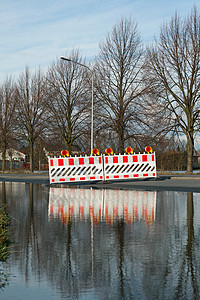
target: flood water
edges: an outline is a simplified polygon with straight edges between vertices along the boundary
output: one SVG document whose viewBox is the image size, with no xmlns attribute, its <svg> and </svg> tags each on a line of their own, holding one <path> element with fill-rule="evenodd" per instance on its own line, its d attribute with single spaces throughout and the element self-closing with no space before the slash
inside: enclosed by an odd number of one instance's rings
<svg viewBox="0 0 200 300">
<path fill-rule="evenodd" d="M 0 282 L 6 278 L 6 285 L 0 289 L 0 299 L 30 299 L 94 299 L 200 299 L 200 194 L 196 193 L 174 192 L 165 192 L 81 189 L 51 188 L 35 184 L 13 183 L 0 183 L 0 190 L 1 204 L 6 204 L 8 213 L 12 220 L 10 238 L 13 242 L 10 256 L 6 262 L 0 264 Z"/>
</svg>

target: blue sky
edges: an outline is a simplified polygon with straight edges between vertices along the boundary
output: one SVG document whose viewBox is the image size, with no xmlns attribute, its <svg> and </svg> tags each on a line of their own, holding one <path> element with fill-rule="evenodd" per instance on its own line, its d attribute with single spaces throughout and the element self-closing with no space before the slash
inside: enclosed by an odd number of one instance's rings
<svg viewBox="0 0 200 300">
<path fill-rule="evenodd" d="M 18 74 L 28 66 L 32 69 L 40 67 L 44 69 L 60 56 L 70 52 L 74 48 L 79 48 L 83 57 L 85 57 L 90 61 L 98 52 L 98 46 L 101 41 L 104 40 L 107 34 L 120 19 L 122 17 L 130 17 L 136 21 L 143 41 L 146 42 L 152 41 L 154 36 L 158 36 L 160 27 L 164 21 L 170 20 L 176 10 L 182 17 L 191 12 L 194 4 L 200 9 L 200 0 L 170 0 L 166 1 L 160 0 L 72 0 L 0 0 L 0 85 L 9 74 L 17 79 Z"/>
</svg>

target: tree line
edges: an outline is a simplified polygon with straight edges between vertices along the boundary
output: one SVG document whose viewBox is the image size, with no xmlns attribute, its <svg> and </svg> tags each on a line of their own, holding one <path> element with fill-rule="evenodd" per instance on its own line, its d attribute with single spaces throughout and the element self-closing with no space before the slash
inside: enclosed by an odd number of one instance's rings
<svg viewBox="0 0 200 300">
<path fill-rule="evenodd" d="M 30 164 L 30 171 L 33 172 L 34 164 L 34 153 L 37 147 L 40 151 L 44 147 L 50 151 L 66 148 L 70 152 L 75 151 L 90 154 L 91 106 L 91 88 L 94 92 L 94 145 L 102 152 L 108 147 L 113 148 L 116 153 L 123 153 L 127 146 L 132 146 L 135 152 L 144 150 L 144 146 L 151 145 L 155 151 L 171 150 L 182 149 L 187 151 L 187 172 L 192 172 L 192 162 L 195 138 L 199 131 L 200 124 L 200 17 L 195 6 L 187 16 L 182 18 L 176 12 L 170 21 L 162 25 L 159 36 L 148 46 L 143 45 L 136 23 L 130 18 L 121 18 L 108 34 L 103 42 L 99 46 L 99 53 L 92 64 L 87 65 L 78 48 L 66 54 L 70 61 L 56 59 L 44 73 L 39 69 L 32 73 L 27 66 L 15 81 L 9 75 L 0 87 L 0 136 L 2 156 L 2 170 L 5 171 L 5 152 L 10 147 L 18 147 L 27 146 L 29 150 Z"/>
</svg>

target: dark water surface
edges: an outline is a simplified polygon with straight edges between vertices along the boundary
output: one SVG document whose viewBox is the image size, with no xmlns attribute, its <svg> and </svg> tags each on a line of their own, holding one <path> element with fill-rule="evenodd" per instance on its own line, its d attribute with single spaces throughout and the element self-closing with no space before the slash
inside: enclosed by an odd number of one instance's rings
<svg viewBox="0 0 200 300">
<path fill-rule="evenodd" d="M 6 263 L 0 263 L 0 281 L 4 275 L 7 279 L 7 283 L 0 291 L 0 299 L 30 299 L 95 299 L 200 299 L 200 194 L 179 192 L 160 192 L 82 189 L 54 188 L 45 187 L 38 184 L 10 183 L 0 183 L 0 189 L 1 205 L 6 203 L 8 215 L 12 217 L 11 239 L 14 243 L 12 247 L 12 252 Z"/>
</svg>

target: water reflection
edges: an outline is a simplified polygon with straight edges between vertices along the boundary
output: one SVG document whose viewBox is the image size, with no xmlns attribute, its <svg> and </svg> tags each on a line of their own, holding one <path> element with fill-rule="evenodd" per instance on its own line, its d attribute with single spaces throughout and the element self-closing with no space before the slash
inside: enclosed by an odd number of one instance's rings
<svg viewBox="0 0 200 300">
<path fill-rule="evenodd" d="M 138 221 L 143 221 L 148 225 L 152 224 L 155 219 L 156 211 L 156 192 L 138 191 L 107 190 L 84 189 L 54 188 L 50 188 L 49 207 L 49 217 L 52 218 L 59 217 L 64 225 L 66 224 L 71 220 L 77 221 L 90 218 L 93 222 L 97 224 L 102 221 L 104 221 L 108 224 L 113 224 L 114 221 L 122 219 L 128 224 Z"/>
<path fill-rule="evenodd" d="M 185 255 L 183 256 L 182 263 L 179 274 L 177 288 L 176 293 L 176 297 L 179 298 L 188 295 L 187 291 L 191 288 L 190 293 L 194 295 L 199 295 L 199 282 L 197 279 L 197 274 L 195 256 L 196 258 L 195 252 L 196 248 L 195 246 L 194 225 L 194 198 L 192 193 L 188 193 L 187 196 L 187 242 L 185 250 Z M 199 297 L 194 297 L 197 298 Z"/>
<path fill-rule="evenodd" d="M 10 183 L 2 183 L 0 187 L 1 203 L 6 202 L 9 215 L 13 217 L 11 239 L 15 241 L 15 250 L 10 257 L 7 267 L 10 275 L 9 284 L 0 296 L 1 299 L 121 299 L 200 299 L 200 293 L 198 285 L 200 278 L 199 274 L 200 266 L 200 194 L 169 192 L 158 192 L 107 190 L 97 190 L 57 188 L 49 188 L 34 184 Z"/>
<path fill-rule="evenodd" d="M 12 241 L 10 239 L 9 233 L 10 223 L 10 219 L 7 213 L 6 200 L 6 194 L 5 183 L 3 183 L 2 186 L 2 196 L 0 210 L 0 289 L 1 289 L 5 288 L 8 282 L 9 275 L 4 269 L 5 264 L 8 259 L 10 254 L 11 249 L 10 251 Z"/>
</svg>

